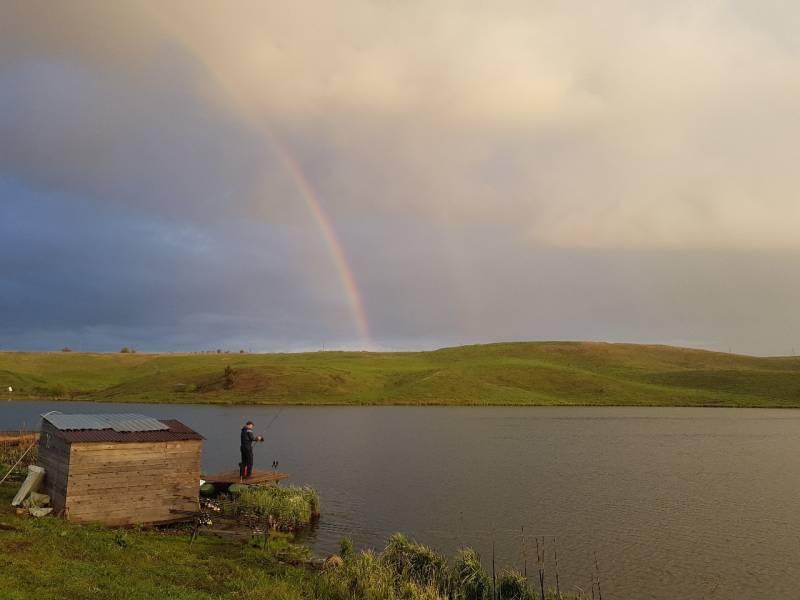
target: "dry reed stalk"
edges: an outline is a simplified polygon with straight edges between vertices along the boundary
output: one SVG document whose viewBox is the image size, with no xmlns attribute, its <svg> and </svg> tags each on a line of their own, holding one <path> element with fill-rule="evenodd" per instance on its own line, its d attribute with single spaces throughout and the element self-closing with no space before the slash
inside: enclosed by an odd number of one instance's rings
<svg viewBox="0 0 800 600">
<path fill-rule="evenodd" d="M 545 600 L 545 592 L 544 588 L 545 574 L 545 539 L 542 535 L 541 542 L 541 550 L 540 547 L 539 537 L 536 538 L 537 548 L 537 556 L 540 588 L 541 600 Z"/>
<path fill-rule="evenodd" d="M 528 580 L 527 569 L 526 543 L 525 542 L 524 526 L 522 526 L 521 529 L 522 557 L 523 555 L 523 574 L 526 580 Z"/>
<path fill-rule="evenodd" d="M 559 578 L 558 561 L 557 542 L 557 538 L 554 536 L 553 540 L 554 546 L 555 571 L 556 592 L 559 600 L 561 600 L 561 596 Z"/>
<path fill-rule="evenodd" d="M 598 592 L 599 600 L 602 600 L 602 593 L 600 583 L 600 571 L 597 556 L 595 551 L 594 557 L 596 577 L 596 581 Z"/>
<path fill-rule="evenodd" d="M 496 589 L 496 576 L 495 553 L 495 541 L 493 535 L 492 546 L 492 579 L 493 593 L 492 591 L 493 600 L 497 600 Z"/>
</svg>

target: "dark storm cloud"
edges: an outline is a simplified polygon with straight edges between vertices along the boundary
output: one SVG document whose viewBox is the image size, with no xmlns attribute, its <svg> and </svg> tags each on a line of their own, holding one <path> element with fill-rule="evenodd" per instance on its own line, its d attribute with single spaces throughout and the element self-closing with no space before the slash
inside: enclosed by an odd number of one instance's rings
<svg viewBox="0 0 800 600">
<path fill-rule="evenodd" d="M 207 220 L 236 209 L 237 198 L 251 198 L 261 172 L 261 147 L 243 127 L 193 94 L 192 63 L 168 53 L 141 77 L 110 75 L 94 72 L 81 65 L 57 59 L 24 61 L 0 73 L 0 133 L 4 142 L 0 148 L 0 166 L 7 172 L 32 185 L 61 191 L 105 205 L 118 203 L 132 212 L 144 212 L 193 219 L 199 216 Z"/>
<path fill-rule="evenodd" d="M 0 314 L 4 315 L 0 347 L 38 349 L 66 345 L 88 349 L 117 349 L 121 343 L 135 344 L 141 349 L 171 348 L 189 350 L 225 342 L 263 348 L 265 339 L 287 348 L 315 342 L 307 336 L 309 327 L 347 340 L 348 327 L 339 328 L 313 315 L 343 313 L 338 322 L 347 321 L 347 309 L 338 298 L 328 299 L 303 281 L 319 281 L 320 285 L 336 285 L 314 261 L 318 253 L 304 231 L 294 232 L 285 227 L 234 221 L 210 228 L 179 220 L 145 219 L 79 199 L 33 193 L 20 185 L 0 183 L 0 195 L 16 200 L 2 205 L 0 230 L 5 250 L 0 257 Z"/>
</svg>

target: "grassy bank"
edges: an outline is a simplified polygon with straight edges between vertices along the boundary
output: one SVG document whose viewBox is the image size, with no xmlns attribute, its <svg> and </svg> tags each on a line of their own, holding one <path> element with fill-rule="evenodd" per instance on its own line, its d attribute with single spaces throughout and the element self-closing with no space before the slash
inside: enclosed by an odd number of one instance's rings
<svg viewBox="0 0 800 600">
<path fill-rule="evenodd" d="M 172 354 L 0 353 L 0 390 L 13 385 L 13 398 L 59 398 L 94 401 L 257 404 L 462 404 L 521 405 L 652 405 L 800 407 L 800 357 L 763 358 L 663 346 L 600 343 L 540 342 L 479 345 L 409 353 L 325 352 L 290 354 Z"/>
<path fill-rule="evenodd" d="M 382 553 L 352 553 L 345 544 L 342 557 L 329 561 L 324 571 L 296 565 L 309 558 L 308 550 L 291 544 L 282 537 L 272 537 L 267 545 L 221 539 L 209 533 L 201 534 L 190 547 L 188 531 L 177 529 L 153 531 L 74 525 L 53 517 L 38 519 L 17 517 L 9 505 L 14 489 L 0 484 L 0 599 L 19 600 L 37 598 L 90 599 L 169 599 L 350 600 L 490 600 L 493 587 L 497 592 L 497 600 L 523 600 L 535 598 L 532 588 L 517 573 L 503 572 L 494 586 L 472 551 L 464 550 L 451 562 L 430 549 L 395 535 Z M 576 598 L 571 594 L 563 594 L 563 600 Z M 548 600 L 557 597 L 551 591 Z"/>
<path fill-rule="evenodd" d="M 224 513 L 228 516 L 244 519 L 253 518 L 265 520 L 269 523 L 270 528 L 283 531 L 296 531 L 311 524 L 314 520 L 320 516 L 320 498 L 316 491 L 309 487 L 267 485 L 242 486 L 242 490 L 232 494 L 232 502 L 224 504 Z"/>
<path fill-rule="evenodd" d="M 0 597 L 7 599 L 50 598 L 161 598 L 192 599 L 225 597 L 278 599 L 303 597 L 294 593 L 303 573 L 280 565 L 278 559 L 287 552 L 287 544 L 273 544 L 267 553 L 250 546 L 227 542 L 202 534 L 189 549 L 187 533 L 107 529 L 100 526 L 77 526 L 56 518 L 31 519 L 17 517 L 9 505 L 13 494 L 12 486 L 1 485 L 0 494 Z"/>
</svg>

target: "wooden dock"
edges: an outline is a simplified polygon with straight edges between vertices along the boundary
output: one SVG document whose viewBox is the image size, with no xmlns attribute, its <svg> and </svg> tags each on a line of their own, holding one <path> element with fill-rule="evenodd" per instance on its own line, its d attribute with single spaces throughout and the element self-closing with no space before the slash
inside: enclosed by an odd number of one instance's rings
<svg viewBox="0 0 800 600">
<path fill-rule="evenodd" d="M 276 483 L 289 478 L 288 474 L 280 472 L 254 469 L 251 477 L 241 480 L 238 470 L 233 470 L 216 474 L 206 475 L 201 476 L 206 482 L 218 485 L 228 485 L 236 483 L 253 484 Z"/>
</svg>

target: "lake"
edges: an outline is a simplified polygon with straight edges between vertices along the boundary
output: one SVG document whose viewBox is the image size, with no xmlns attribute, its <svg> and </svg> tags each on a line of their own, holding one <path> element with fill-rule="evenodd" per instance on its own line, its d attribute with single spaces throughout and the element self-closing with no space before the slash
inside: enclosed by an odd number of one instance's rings
<svg viewBox="0 0 800 600">
<path fill-rule="evenodd" d="M 305 538 L 322 555 L 335 551 L 342 536 L 350 536 L 358 547 L 381 547 L 392 532 L 401 531 L 449 554 L 464 543 L 477 548 L 488 566 L 494 540 L 497 565 L 523 568 L 522 526 L 525 532 L 528 573 L 536 573 L 535 535 L 547 535 L 548 581 L 552 581 L 553 536 L 557 539 L 561 587 L 590 586 L 596 553 L 605 598 L 701 599 L 710 598 L 800 598 L 800 411 L 757 409 L 518 407 L 292 407 L 111 404 L 106 403 L 0 402 L 0 430 L 37 425 L 42 412 L 138 412 L 163 418 L 177 418 L 206 436 L 203 464 L 210 471 L 235 468 L 238 462 L 239 428 L 249 418 L 268 441 L 256 448 L 256 466 L 268 467 L 275 458 L 294 483 L 309 483 L 321 493 L 323 516 L 318 527 Z M 268 431 L 262 431 L 277 416 Z"/>
</svg>

